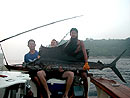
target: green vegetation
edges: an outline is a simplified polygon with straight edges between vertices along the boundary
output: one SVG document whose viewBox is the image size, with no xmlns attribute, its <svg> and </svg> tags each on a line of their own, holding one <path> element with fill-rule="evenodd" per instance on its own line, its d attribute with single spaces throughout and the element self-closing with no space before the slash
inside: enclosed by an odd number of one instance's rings
<svg viewBox="0 0 130 98">
<path fill-rule="evenodd" d="M 90 51 L 89 55 L 92 56 L 117 56 L 126 49 L 127 49 L 127 50 L 123 56 L 124 57 L 130 57 L 130 38 L 126 38 L 128 39 L 114 39 L 104 40 L 106 39 L 99 40 L 87 39 L 84 41 L 85 45 L 86 48 L 89 49 L 89 53 Z"/>
</svg>

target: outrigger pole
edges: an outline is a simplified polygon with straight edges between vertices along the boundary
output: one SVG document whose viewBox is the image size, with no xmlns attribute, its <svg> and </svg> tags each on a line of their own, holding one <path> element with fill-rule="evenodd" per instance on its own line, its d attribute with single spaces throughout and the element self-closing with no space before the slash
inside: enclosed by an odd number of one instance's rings
<svg viewBox="0 0 130 98">
<path fill-rule="evenodd" d="M 10 37 L 4 39 L 0 41 L 0 43 L 12 38 L 20 35 L 34 30 L 44 27 L 50 25 L 55 24 L 55 23 L 67 20 L 79 17 L 84 16 L 82 15 L 78 16 L 76 16 L 69 18 L 64 19 L 53 22 L 40 26 L 34 28 L 23 32 L 17 34 Z"/>
<path fill-rule="evenodd" d="M 3 50 L 1 43 L 0 45 L 1 49 L 3 54 L 3 56 L 5 60 L 6 65 L 8 65 L 8 63 Z"/>
</svg>

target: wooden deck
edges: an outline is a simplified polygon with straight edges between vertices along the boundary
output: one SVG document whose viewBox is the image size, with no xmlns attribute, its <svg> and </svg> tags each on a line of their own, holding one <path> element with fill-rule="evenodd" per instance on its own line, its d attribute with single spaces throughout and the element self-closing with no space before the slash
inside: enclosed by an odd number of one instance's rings
<svg viewBox="0 0 130 98">
<path fill-rule="evenodd" d="M 96 85 L 96 86 L 102 90 L 110 96 L 114 98 L 130 98 L 130 88 L 128 88 L 128 87 L 117 82 L 116 81 L 107 79 L 94 77 L 89 77 L 91 78 L 91 82 Z"/>
</svg>

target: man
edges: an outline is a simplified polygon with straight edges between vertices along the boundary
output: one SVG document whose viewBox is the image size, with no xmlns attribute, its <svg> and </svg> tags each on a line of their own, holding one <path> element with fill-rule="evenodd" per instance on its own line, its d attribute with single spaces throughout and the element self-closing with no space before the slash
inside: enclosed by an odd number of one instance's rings
<svg viewBox="0 0 130 98">
<path fill-rule="evenodd" d="M 63 67 L 61 66 L 59 67 L 59 71 L 55 73 L 54 72 L 55 76 L 53 75 L 55 78 L 62 79 L 67 79 L 66 84 L 66 88 L 64 94 L 62 98 L 68 98 L 68 93 L 70 89 L 71 85 L 73 82 L 74 77 L 74 73 L 70 71 L 65 71 L 61 68 Z M 52 48 L 57 46 L 58 44 L 58 43 L 54 38 L 51 42 L 51 46 Z"/>
<path fill-rule="evenodd" d="M 55 47 L 59 44 L 58 43 L 54 38 L 51 42 L 50 47 Z"/>
<path fill-rule="evenodd" d="M 39 89 L 42 85 L 44 87 L 47 93 L 47 97 L 50 98 L 51 93 L 50 92 L 48 88 L 47 83 L 45 77 L 46 75 L 44 71 L 42 70 L 30 70 L 29 73 L 31 77 L 31 78 L 36 84 Z M 32 62 L 38 58 L 38 53 L 35 49 L 35 47 L 36 45 L 34 40 L 32 39 L 31 38 L 28 42 L 28 46 L 30 51 L 29 50 L 29 54 L 28 52 L 24 57 L 25 64 L 26 63 Z M 42 97 L 41 93 L 40 96 L 38 94 L 38 98 Z M 42 92 L 41 90 L 40 92 Z"/>
<path fill-rule="evenodd" d="M 77 47 L 75 51 L 71 51 L 74 52 L 71 54 L 74 54 L 75 52 L 75 54 L 79 52 L 81 49 L 82 51 L 84 56 L 84 60 L 85 64 L 83 67 L 83 70 L 85 71 L 81 72 L 81 78 L 83 79 L 83 83 L 85 91 L 85 98 L 88 98 L 88 83 L 86 70 L 89 70 L 90 68 L 88 64 L 88 58 L 85 47 L 83 41 L 79 40 L 78 39 L 78 30 L 76 28 L 72 28 L 70 31 L 70 33 L 71 39 L 69 40 L 75 40 L 77 45 Z"/>
<path fill-rule="evenodd" d="M 32 62 L 38 58 L 38 53 L 36 49 L 35 51 L 35 45 L 36 47 L 35 41 L 32 39 L 31 38 L 28 42 L 28 46 L 30 51 L 29 50 L 29 54 L 28 52 L 24 57 L 24 62 L 29 63 L 27 62 Z"/>
</svg>

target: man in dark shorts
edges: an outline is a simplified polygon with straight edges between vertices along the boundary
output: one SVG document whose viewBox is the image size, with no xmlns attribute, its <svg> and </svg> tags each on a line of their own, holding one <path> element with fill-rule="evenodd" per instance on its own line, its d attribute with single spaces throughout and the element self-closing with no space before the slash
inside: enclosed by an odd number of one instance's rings
<svg viewBox="0 0 130 98">
<path fill-rule="evenodd" d="M 90 68 L 88 64 L 88 58 L 87 54 L 83 41 L 79 40 L 78 39 L 78 30 L 76 28 L 72 28 L 70 31 L 70 34 L 71 38 L 68 42 L 69 44 L 69 41 L 74 40 L 76 41 L 77 46 L 75 51 L 71 51 L 70 55 L 73 54 L 75 54 L 79 52 L 80 51 L 82 51 L 84 56 L 84 60 L 85 64 L 84 63 L 83 69 L 83 70 L 85 70 L 80 73 L 82 80 L 83 78 L 83 83 L 85 91 L 85 98 L 88 98 L 88 85 L 87 74 L 87 70 L 91 69 Z"/>
<path fill-rule="evenodd" d="M 68 98 L 68 93 L 73 82 L 74 77 L 74 73 L 71 71 L 65 71 L 61 68 L 63 67 L 61 65 L 59 68 L 59 71 L 47 72 L 46 71 L 47 78 L 51 78 L 62 79 L 63 80 L 64 79 L 68 80 L 66 82 L 66 88 L 64 94 L 62 98 Z M 51 42 L 50 48 L 51 46 L 52 48 L 57 46 L 58 44 L 58 43 L 54 38 Z M 50 74 L 50 75 L 49 76 L 49 74 Z"/>
</svg>

